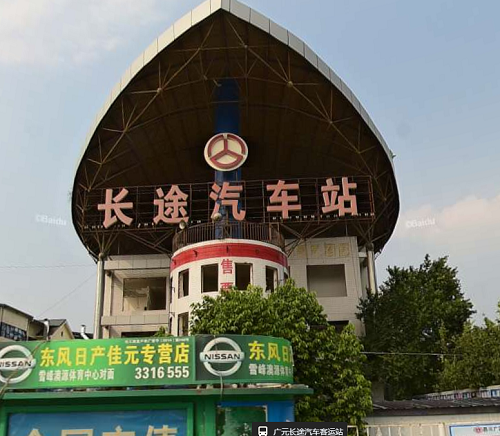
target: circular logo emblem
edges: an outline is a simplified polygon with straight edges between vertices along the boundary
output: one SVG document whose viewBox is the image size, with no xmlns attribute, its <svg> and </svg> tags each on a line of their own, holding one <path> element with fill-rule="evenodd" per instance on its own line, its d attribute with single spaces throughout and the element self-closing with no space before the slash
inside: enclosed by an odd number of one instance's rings
<svg viewBox="0 0 500 436">
<path fill-rule="evenodd" d="M 246 161 L 248 154 L 248 149 L 247 145 L 243 139 L 236 135 L 231 133 L 221 133 L 212 137 L 207 143 L 204 151 L 205 159 L 210 166 L 216 170 L 221 171 L 231 171 L 240 167 Z"/>
<path fill-rule="evenodd" d="M 223 377 L 232 375 L 237 372 L 240 368 L 244 359 L 244 353 L 236 342 L 231 339 L 221 337 L 223 338 L 216 338 L 207 343 L 200 355 L 200 359 L 207 371 L 213 375 Z M 221 344 L 223 349 L 219 349 Z"/>
<path fill-rule="evenodd" d="M 19 383 L 28 378 L 36 364 L 36 361 L 28 349 L 19 345 L 11 345 L 0 350 L 0 382 L 7 384 L 14 384 Z M 9 355 L 14 356 L 15 357 L 5 357 Z"/>
</svg>

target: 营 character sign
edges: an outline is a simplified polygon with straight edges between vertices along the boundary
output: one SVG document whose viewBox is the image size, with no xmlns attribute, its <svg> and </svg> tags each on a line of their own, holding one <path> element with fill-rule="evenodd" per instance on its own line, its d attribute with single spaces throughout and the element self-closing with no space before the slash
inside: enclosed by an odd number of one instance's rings
<svg viewBox="0 0 500 436">
<path fill-rule="evenodd" d="M 204 152 L 207 163 L 213 168 L 218 171 L 231 171 L 236 169 L 243 165 L 247 158 L 248 154 L 248 147 L 244 140 L 240 137 L 231 133 L 221 133 L 212 137 L 206 144 Z"/>
</svg>

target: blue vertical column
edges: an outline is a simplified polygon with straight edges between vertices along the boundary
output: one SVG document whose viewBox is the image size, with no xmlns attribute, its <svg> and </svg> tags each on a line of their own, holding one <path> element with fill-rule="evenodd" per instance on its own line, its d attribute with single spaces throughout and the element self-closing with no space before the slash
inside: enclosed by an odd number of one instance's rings
<svg viewBox="0 0 500 436">
<path fill-rule="evenodd" d="M 223 79 L 218 82 L 218 87 L 216 91 L 215 126 L 215 134 L 222 133 L 231 133 L 239 135 L 240 131 L 239 87 L 235 79 Z M 215 181 L 220 187 L 225 182 L 235 182 L 241 180 L 241 167 L 233 171 L 215 171 Z M 234 221 L 228 214 L 227 208 L 221 205 L 220 212 L 223 218 L 222 223 Z M 216 238 L 221 238 L 223 231 L 223 224 L 220 226 L 216 226 L 215 233 Z M 233 228 L 233 237 L 239 237 L 239 229 Z"/>
</svg>

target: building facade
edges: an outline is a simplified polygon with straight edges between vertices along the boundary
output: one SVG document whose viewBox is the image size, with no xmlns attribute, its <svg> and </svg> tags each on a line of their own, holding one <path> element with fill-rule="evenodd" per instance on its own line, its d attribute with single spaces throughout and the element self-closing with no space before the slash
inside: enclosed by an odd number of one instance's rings
<svg viewBox="0 0 500 436">
<path fill-rule="evenodd" d="M 24 341 L 28 340 L 30 332 L 30 326 L 33 321 L 33 317 L 30 315 L 8 305 L 4 304 L 0 304 L 0 341 Z"/>
<path fill-rule="evenodd" d="M 257 12 L 234 0 L 208 0 L 185 16 L 155 40 L 124 74 L 92 126 L 75 177 L 72 202 L 73 223 L 80 239 L 98 265 L 95 326 L 95 337 L 149 336 L 164 326 L 172 335 L 187 335 L 192 304 L 226 289 L 245 290 L 248 285 L 258 286 L 270 293 L 289 278 L 316 295 L 332 324 L 339 328 L 350 322 L 361 335 L 363 327 L 356 317 L 357 305 L 368 290 L 376 291 L 375 258 L 392 235 L 400 208 L 391 151 L 361 104 L 344 82 L 298 37 Z"/>
<path fill-rule="evenodd" d="M 54 319 L 36 320 L 33 316 L 6 304 L 0 304 L 0 342 L 41 340 L 47 337 L 51 340 L 70 340 L 75 338 L 67 319 Z"/>
</svg>

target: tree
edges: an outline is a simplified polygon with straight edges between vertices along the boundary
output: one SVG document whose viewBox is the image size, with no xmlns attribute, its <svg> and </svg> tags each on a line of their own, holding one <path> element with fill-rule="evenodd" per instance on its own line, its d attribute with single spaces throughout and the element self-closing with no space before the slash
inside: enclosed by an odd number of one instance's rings
<svg viewBox="0 0 500 436">
<path fill-rule="evenodd" d="M 205 297 L 203 301 L 193 306 L 191 330 L 191 334 L 244 334 L 267 335 L 284 338 L 290 340 L 294 353 L 295 371 L 295 383 L 305 384 L 314 389 L 314 394 L 298 400 L 296 404 L 297 417 L 299 421 L 346 421 L 351 424 L 360 424 L 371 408 L 371 397 L 370 384 L 363 375 L 362 369 L 365 358 L 362 353 L 362 345 L 354 333 L 352 327 L 346 327 L 340 335 L 328 322 L 321 306 L 316 300 L 315 295 L 302 288 L 296 288 L 292 280 L 279 287 L 267 298 L 260 288 L 250 288 L 246 291 L 223 291 L 217 298 Z"/>
<path fill-rule="evenodd" d="M 168 332 L 167 327 L 163 326 L 161 326 L 157 332 L 152 336 L 155 337 L 169 337 L 173 335 L 169 333 Z"/>
<path fill-rule="evenodd" d="M 433 391 L 436 387 L 443 365 L 442 357 L 430 354 L 437 353 L 447 353 L 453 350 L 456 338 L 462 333 L 466 322 L 473 312 L 471 302 L 464 297 L 457 275 L 457 270 L 449 266 L 445 257 L 432 261 L 427 254 L 423 263 L 417 268 L 388 268 L 389 276 L 377 293 L 370 293 L 360 304 L 358 317 L 365 323 L 366 335 L 363 341 L 367 352 L 378 352 L 397 353 L 371 356 L 367 366 L 367 375 L 373 381 L 382 381 L 386 385 L 388 398 L 393 399 L 411 398 L 415 395 Z"/>
<path fill-rule="evenodd" d="M 464 331 L 457 341 L 455 349 L 455 355 L 446 358 L 443 371 L 440 375 L 439 384 L 439 390 L 450 390 L 472 388 L 477 388 L 500 384 L 500 322 L 497 318 L 496 322 L 485 317 L 484 326 L 476 326 L 469 322 Z"/>
</svg>

